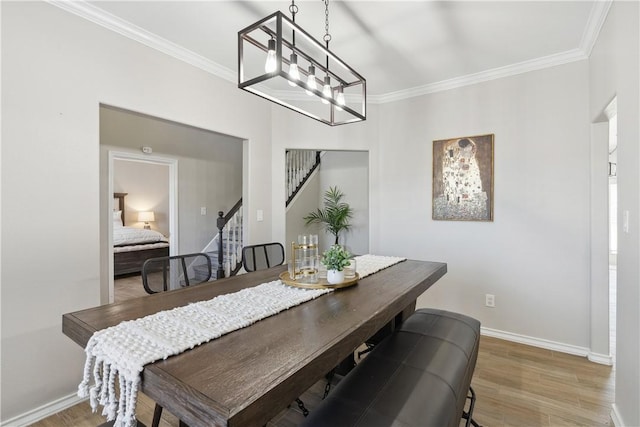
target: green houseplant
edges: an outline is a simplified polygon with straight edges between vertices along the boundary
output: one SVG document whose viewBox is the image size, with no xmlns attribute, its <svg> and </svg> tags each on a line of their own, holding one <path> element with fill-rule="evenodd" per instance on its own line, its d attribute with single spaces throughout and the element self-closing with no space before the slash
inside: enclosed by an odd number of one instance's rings
<svg viewBox="0 0 640 427">
<path fill-rule="evenodd" d="M 350 264 L 351 254 L 341 246 L 336 244 L 324 252 L 321 261 L 327 268 L 327 281 L 331 284 L 337 284 L 344 281 L 344 268 Z"/>
<path fill-rule="evenodd" d="M 336 186 L 328 188 L 324 195 L 324 208 L 310 213 L 303 218 L 307 225 L 316 224 L 320 224 L 328 233 L 332 234 L 335 238 L 334 244 L 338 244 L 340 232 L 349 230 L 351 226 L 350 221 L 353 215 L 353 210 L 350 205 L 342 201 L 344 194 Z"/>
</svg>

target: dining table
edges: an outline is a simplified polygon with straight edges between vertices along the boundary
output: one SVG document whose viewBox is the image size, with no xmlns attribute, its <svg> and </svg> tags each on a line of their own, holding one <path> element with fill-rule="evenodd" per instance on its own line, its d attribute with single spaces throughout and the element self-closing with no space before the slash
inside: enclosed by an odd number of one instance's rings
<svg viewBox="0 0 640 427">
<path fill-rule="evenodd" d="M 232 426 L 263 426 L 304 392 L 330 372 L 370 337 L 390 322 L 400 322 L 414 311 L 417 298 L 446 273 L 447 263 L 413 260 L 406 260 L 361 279 L 353 286 L 338 289 L 168 358 L 145 365 L 142 374 L 141 391 L 191 427 Z M 84 348 L 94 332 L 162 311 L 236 292 L 246 288 L 276 280 L 288 267 L 279 266 L 272 268 L 235 276 L 177 290 L 150 295 L 64 314 L 62 320 L 63 333 Z M 83 374 L 79 366 L 78 379 Z"/>
</svg>

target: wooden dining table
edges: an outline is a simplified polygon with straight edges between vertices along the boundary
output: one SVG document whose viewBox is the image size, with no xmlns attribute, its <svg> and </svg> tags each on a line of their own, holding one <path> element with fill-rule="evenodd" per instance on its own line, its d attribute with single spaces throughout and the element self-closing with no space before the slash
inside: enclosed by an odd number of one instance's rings
<svg viewBox="0 0 640 427">
<path fill-rule="evenodd" d="M 406 260 L 362 279 L 354 286 L 336 290 L 257 322 L 175 356 L 146 365 L 142 373 L 141 391 L 192 427 L 231 426 L 262 426 L 339 364 L 359 346 L 389 322 L 400 320 L 414 310 L 416 299 L 447 272 L 447 264 L 436 262 Z M 63 315 L 63 333 L 84 348 L 92 334 L 99 330 L 161 311 L 216 297 L 277 279 L 287 267 L 281 266 L 173 291 L 151 295 L 70 313 Z M 80 381 L 82 372 L 79 367 L 78 376 Z"/>
</svg>

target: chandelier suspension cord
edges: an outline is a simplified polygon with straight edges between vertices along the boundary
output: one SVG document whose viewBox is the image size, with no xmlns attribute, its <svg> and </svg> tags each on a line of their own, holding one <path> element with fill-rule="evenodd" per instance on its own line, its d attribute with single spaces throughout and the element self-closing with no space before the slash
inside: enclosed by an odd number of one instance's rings
<svg viewBox="0 0 640 427">
<path fill-rule="evenodd" d="M 291 13 L 292 17 L 292 21 L 295 25 L 295 15 L 296 15 L 298 11 L 298 7 L 299 6 L 295 5 L 295 0 L 291 0 L 291 4 L 289 7 L 289 12 Z M 295 48 L 295 30 L 293 30 L 292 33 L 292 43 Z"/>
<path fill-rule="evenodd" d="M 324 0 L 325 8 L 325 34 L 323 37 L 324 42 L 325 40 L 327 51 L 329 48 L 329 43 L 331 39 L 331 36 L 329 32 L 329 0 Z M 326 65 L 327 71 L 329 68 L 329 58 L 327 55 L 326 60 Z"/>
</svg>

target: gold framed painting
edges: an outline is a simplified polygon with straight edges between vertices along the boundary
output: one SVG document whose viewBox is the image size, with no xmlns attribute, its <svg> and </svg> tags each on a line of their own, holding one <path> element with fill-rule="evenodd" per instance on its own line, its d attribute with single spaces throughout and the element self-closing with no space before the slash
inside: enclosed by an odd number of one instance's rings
<svg viewBox="0 0 640 427">
<path fill-rule="evenodd" d="M 433 141 L 433 173 L 432 196 L 432 219 L 437 220 L 470 221 L 493 221 L 493 182 L 494 134 L 481 135 Z"/>
</svg>

